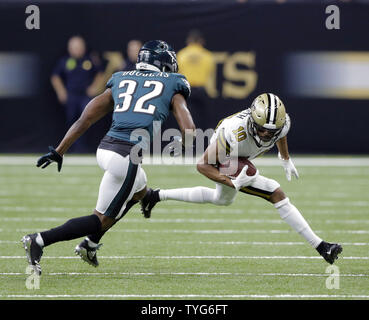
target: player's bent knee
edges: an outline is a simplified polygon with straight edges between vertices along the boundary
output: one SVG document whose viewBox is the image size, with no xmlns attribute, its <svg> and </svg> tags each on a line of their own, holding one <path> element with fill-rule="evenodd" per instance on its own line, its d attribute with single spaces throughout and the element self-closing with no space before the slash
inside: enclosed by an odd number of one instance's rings
<svg viewBox="0 0 369 320">
<path fill-rule="evenodd" d="M 281 188 L 277 188 L 272 194 L 269 200 L 273 204 L 283 200 L 287 197 L 286 196 Z"/>
<path fill-rule="evenodd" d="M 115 222 L 115 219 L 112 218 L 104 215 L 96 210 L 94 210 L 94 214 L 95 214 L 99 217 L 101 224 L 101 230 L 104 231 L 108 230 Z"/>
<path fill-rule="evenodd" d="M 110 217 L 104 216 L 103 216 L 101 229 L 103 230 L 101 231 L 105 231 L 107 230 L 112 226 L 114 225 L 115 221 L 116 220 Z"/>
</svg>

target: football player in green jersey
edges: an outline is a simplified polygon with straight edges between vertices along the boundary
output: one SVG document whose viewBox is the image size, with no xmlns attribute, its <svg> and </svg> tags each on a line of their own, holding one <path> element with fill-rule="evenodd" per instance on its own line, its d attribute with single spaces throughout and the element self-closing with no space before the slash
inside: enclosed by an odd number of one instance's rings
<svg viewBox="0 0 369 320">
<path fill-rule="evenodd" d="M 57 162 L 59 172 L 62 168 L 63 156 L 72 144 L 92 125 L 113 110 L 112 125 L 98 147 L 96 156 L 98 164 L 105 172 L 100 185 L 97 203 L 93 214 L 68 220 L 65 224 L 49 230 L 24 236 L 22 241 L 29 263 L 38 275 L 41 274 L 40 260 L 43 252 L 43 248 L 57 242 L 75 239 L 83 236 L 87 236 L 75 249 L 76 254 L 80 255 L 83 260 L 94 266 L 98 265 L 96 251 L 99 247 L 99 241 L 106 231 L 128 212 L 130 208 L 144 197 L 147 191 L 146 186 L 146 175 L 140 164 L 142 151 L 149 142 L 147 138 L 153 138 L 153 124 L 156 120 L 160 123 L 165 121 L 171 110 L 176 119 L 182 134 L 183 141 L 192 142 L 193 135 L 188 132 L 195 132 L 195 126 L 187 106 L 186 100 L 190 94 L 190 85 L 183 75 L 177 73 L 178 67 L 175 53 L 171 46 L 160 40 L 153 40 L 144 44 L 139 53 L 135 70 L 115 73 L 108 82 L 106 90 L 101 94 L 88 103 L 81 116 L 70 128 L 60 143 L 56 148 L 49 147 L 50 152 L 41 157 L 36 166 L 44 168 L 53 162 Z M 136 133 L 138 129 L 147 132 L 146 140 L 138 139 Z M 139 150 L 139 158 L 132 157 L 132 151 L 137 145 Z"/>
</svg>

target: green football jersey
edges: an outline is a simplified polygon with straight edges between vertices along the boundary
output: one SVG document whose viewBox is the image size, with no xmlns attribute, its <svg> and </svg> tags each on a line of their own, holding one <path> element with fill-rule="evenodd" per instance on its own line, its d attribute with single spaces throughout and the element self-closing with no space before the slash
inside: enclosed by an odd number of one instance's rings
<svg viewBox="0 0 369 320">
<path fill-rule="evenodd" d="M 190 85 L 183 75 L 176 73 L 171 73 L 151 71 L 144 71 L 135 70 L 114 73 L 107 83 L 107 87 L 111 88 L 114 101 L 114 109 L 112 123 L 111 127 L 107 135 L 114 138 L 136 144 L 142 140 L 145 144 L 149 143 L 148 139 L 152 139 L 154 128 L 160 127 L 161 123 L 167 119 L 170 111 L 172 98 L 176 93 L 180 93 L 187 99 L 190 94 Z M 143 129 L 147 134 L 141 135 L 142 130 L 136 129 Z"/>
</svg>

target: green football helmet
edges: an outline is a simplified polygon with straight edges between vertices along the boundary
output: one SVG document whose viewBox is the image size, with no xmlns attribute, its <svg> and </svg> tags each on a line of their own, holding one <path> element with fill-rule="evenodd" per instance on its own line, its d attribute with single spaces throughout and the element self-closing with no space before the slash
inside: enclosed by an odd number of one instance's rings
<svg viewBox="0 0 369 320">
<path fill-rule="evenodd" d="M 169 44 L 164 41 L 160 40 L 152 40 L 145 43 L 140 50 L 138 55 L 136 67 L 139 70 L 150 70 L 164 72 L 169 72 L 178 73 L 178 67 L 176 55 L 174 50 Z"/>
</svg>

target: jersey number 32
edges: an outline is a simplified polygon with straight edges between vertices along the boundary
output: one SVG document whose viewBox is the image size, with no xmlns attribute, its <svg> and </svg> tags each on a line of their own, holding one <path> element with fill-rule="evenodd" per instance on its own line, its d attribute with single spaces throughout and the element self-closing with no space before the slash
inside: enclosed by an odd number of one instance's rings
<svg viewBox="0 0 369 320">
<path fill-rule="evenodd" d="M 148 106 L 144 108 L 144 104 L 151 99 L 161 95 L 164 87 L 163 83 L 159 81 L 150 80 L 146 80 L 143 84 L 143 88 L 152 88 L 152 90 L 138 98 L 134 106 L 133 111 L 134 112 L 149 114 L 155 114 L 156 106 L 152 104 L 148 104 Z M 125 92 L 119 94 L 117 98 L 123 99 L 122 104 L 117 104 L 115 108 L 115 112 L 124 112 L 130 109 L 132 103 L 133 95 L 136 91 L 138 84 L 135 80 L 122 80 L 119 85 L 119 88 L 126 88 Z"/>
</svg>

